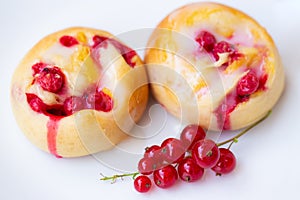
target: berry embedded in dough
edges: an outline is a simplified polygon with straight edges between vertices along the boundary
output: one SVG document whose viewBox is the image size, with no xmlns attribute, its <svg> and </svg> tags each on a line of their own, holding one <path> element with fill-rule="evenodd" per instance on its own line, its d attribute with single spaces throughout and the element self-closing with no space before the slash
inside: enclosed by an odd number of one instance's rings
<svg viewBox="0 0 300 200">
<path fill-rule="evenodd" d="M 149 40 L 145 57 L 149 79 L 154 96 L 168 111 L 182 120 L 191 123 L 198 123 L 207 129 L 214 130 L 233 130 L 245 127 L 255 122 L 265 115 L 275 104 L 281 95 L 284 87 L 284 73 L 279 54 L 272 39 L 265 29 L 249 16 L 235 9 L 221 4 L 211 3 L 193 3 L 180 8 L 171 13 L 161 21 L 153 32 Z"/>
<path fill-rule="evenodd" d="M 148 99 L 148 82 L 146 72 L 141 60 L 135 51 L 124 44 L 107 32 L 82 27 L 66 29 L 52 34 L 44 38 L 33 47 L 24 58 L 13 75 L 11 87 L 11 101 L 16 120 L 24 133 L 36 146 L 58 157 L 74 157 L 86 155 L 109 149 L 125 138 L 126 134 L 141 117 L 145 109 Z"/>
</svg>

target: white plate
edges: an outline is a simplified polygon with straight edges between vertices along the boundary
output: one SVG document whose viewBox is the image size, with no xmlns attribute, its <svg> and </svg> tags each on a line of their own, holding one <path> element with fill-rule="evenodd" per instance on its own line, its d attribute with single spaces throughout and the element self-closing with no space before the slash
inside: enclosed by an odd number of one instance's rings
<svg viewBox="0 0 300 200">
<path fill-rule="evenodd" d="M 267 29 L 277 44 L 285 67 L 286 77 L 286 88 L 284 94 L 268 119 L 240 139 L 239 143 L 231 147 L 238 159 L 237 169 L 231 174 L 216 178 L 213 173 L 208 171 L 200 182 L 186 184 L 179 181 L 174 187 L 164 190 L 155 187 L 148 194 L 139 194 L 133 188 L 133 183 L 131 179 L 125 179 L 114 184 L 99 181 L 100 173 L 111 175 L 118 172 L 107 165 L 107 160 L 114 161 L 119 161 L 120 157 L 117 149 L 94 156 L 72 159 L 58 159 L 39 150 L 30 143 L 23 135 L 17 126 L 12 114 L 9 101 L 9 91 L 10 79 L 17 64 L 29 49 L 42 37 L 57 30 L 72 26 L 87 26 L 106 30 L 116 35 L 142 28 L 152 28 L 171 11 L 191 1 L 187 0 L 161 1 L 157 0 L 147 1 L 133 0 L 121 1 L 111 0 L 107 1 L 77 0 L 63 2 L 58 0 L 44 1 L 35 1 L 31 0 L 23 1 L 12 0 L 2 2 L 0 9 L 1 16 L 0 20 L 1 30 L 0 34 L 1 44 L 1 99 L 0 108 L 1 112 L 0 159 L 0 199 L 42 199 L 46 200 L 61 199 L 101 199 L 105 197 L 111 199 L 134 199 L 149 198 L 172 199 L 229 199 L 233 200 L 248 199 L 292 199 L 299 194 L 300 176 L 299 170 L 300 158 L 299 154 L 300 128 L 299 112 L 300 108 L 300 69 L 299 65 L 300 29 L 300 4 L 298 0 L 264 0 L 257 2 L 247 1 L 218 1 L 237 8 L 247 13 L 254 18 Z M 180 128 L 180 123 L 157 105 L 152 108 L 150 115 L 155 123 L 165 122 L 160 134 L 145 140 L 128 140 L 119 145 L 120 149 L 133 156 L 127 159 L 120 160 L 122 165 L 111 163 L 111 167 L 119 169 L 123 165 L 125 170 L 132 170 L 144 147 L 150 144 L 159 143 L 163 137 L 175 136 Z M 149 120 L 146 113 L 145 124 Z M 150 134 L 154 129 L 149 129 Z"/>
</svg>

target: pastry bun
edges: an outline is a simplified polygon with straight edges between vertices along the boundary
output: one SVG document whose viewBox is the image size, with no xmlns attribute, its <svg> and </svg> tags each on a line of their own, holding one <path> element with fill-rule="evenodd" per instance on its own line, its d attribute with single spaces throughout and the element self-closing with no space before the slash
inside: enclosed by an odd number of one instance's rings
<svg viewBox="0 0 300 200">
<path fill-rule="evenodd" d="M 107 32 L 90 28 L 74 27 L 51 34 L 39 41 L 27 54 L 16 69 L 11 81 L 11 103 L 15 117 L 21 129 L 32 143 L 41 149 L 59 157 L 78 157 L 109 149 L 126 138 L 126 134 L 141 117 L 145 109 L 148 99 L 147 75 L 141 60 L 135 51 L 131 49 Z"/>
<path fill-rule="evenodd" d="M 149 39 L 145 56 L 145 61 L 153 95 L 170 113 L 189 123 L 198 123 L 209 130 L 233 130 L 245 127 L 259 120 L 273 107 L 283 92 L 284 86 L 284 72 L 279 54 L 272 39 L 265 29 L 252 18 L 240 11 L 222 4 L 201 2 L 187 5 L 172 12 L 159 23 Z"/>
</svg>

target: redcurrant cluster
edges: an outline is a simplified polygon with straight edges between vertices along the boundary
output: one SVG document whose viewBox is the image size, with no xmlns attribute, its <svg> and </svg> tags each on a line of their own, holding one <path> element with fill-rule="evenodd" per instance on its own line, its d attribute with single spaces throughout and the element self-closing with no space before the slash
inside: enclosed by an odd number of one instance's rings
<svg viewBox="0 0 300 200">
<path fill-rule="evenodd" d="M 163 141 L 160 146 L 158 145 L 153 145 L 146 148 L 143 157 L 138 164 L 138 172 L 133 173 L 116 175 L 108 177 L 104 176 L 99 180 L 114 180 L 127 176 L 132 176 L 134 179 L 134 186 L 137 191 L 143 193 L 148 192 L 152 186 L 152 182 L 150 178 L 152 177 L 155 184 L 156 185 L 161 188 L 170 188 L 178 179 L 178 175 L 184 182 L 194 182 L 202 178 L 205 170 L 210 169 L 218 175 L 226 174 L 231 172 L 235 169 L 236 163 L 236 159 L 234 155 L 230 150 L 231 145 L 239 138 L 268 117 L 272 113 L 269 111 L 263 118 L 248 127 L 232 138 L 217 144 L 213 141 L 206 138 L 206 133 L 199 125 L 187 125 L 182 131 L 179 139 L 173 138 L 169 138 Z M 218 148 L 226 143 L 230 143 L 229 148 Z"/>
<path fill-rule="evenodd" d="M 180 134 L 180 139 L 172 138 L 168 138 L 162 142 L 160 146 L 156 145 L 150 146 L 145 149 L 144 157 L 138 162 L 138 170 L 141 175 L 134 179 L 134 183 L 135 189 L 140 192 L 145 192 L 149 191 L 152 185 L 149 175 L 153 175 L 154 184 L 161 188 L 167 188 L 172 186 L 177 181 L 178 177 L 185 182 L 193 182 L 199 180 L 204 175 L 204 170 L 210 168 L 219 175 L 231 172 L 235 167 L 236 163 L 236 159 L 233 153 L 229 149 L 219 148 L 215 142 L 209 139 L 206 139 L 206 133 L 199 125 L 187 125 Z"/>
</svg>

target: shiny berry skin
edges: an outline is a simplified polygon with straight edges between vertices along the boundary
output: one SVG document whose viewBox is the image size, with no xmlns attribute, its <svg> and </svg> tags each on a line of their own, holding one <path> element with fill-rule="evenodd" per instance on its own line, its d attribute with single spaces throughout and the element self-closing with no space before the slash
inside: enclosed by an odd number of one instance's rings
<svg viewBox="0 0 300 200">
<path fill-rule="evenodd" d="M 59 41 L 61 44 L 62 45 L 66 47 L 71 47 L 75 45 L 79 44 L 76 38 L 75 38 L 71 36 L 65 35 L 67 36 L 62 36 L 59 40 Z"/>
<path fill-rule="evenodd" d="M 27 101 L 32 110 L 39 113 L 43 113 L 46 109 L 47 106 L 44 103 L 39 97 L 34 94 L 28 93 L 26 93 L 26 95 Z"/>
<path fill-rule="evenodd" d="M 157 145 L 153 145 L 151 146 L 146 148 L 145 151 L 144 156 L 145 158 L 149 158 L 160 159 L 161 155 L 160 156 L 161 151 L 161 147 Z"/>
<path fill-rule="evenodd" d="M 201 126 L 195 125 L 196 124 L 192 124 L 187 126 L 182 130 L 180 137 L 180 139 L 183 143 L 187 150 L 191 150 L 192 146 L 198 141 L 203 139 L 206 137 L 206 133 Z"/>
<path fill-rule="evenodd" d="M 113 106 L 113 101 L 111 97 L 102 91 L 99 92 L 97 91 L 93 93 L 90 93 L 87 99 L 87 102 L 88 108 L 91 108 L 99 111 L 108 112 L 112 110 Z"/>
<path fill-rule="evenodd" d="M 238 95 L 241 96 L 247 96 L 252 94 L 257 91 L 257 90 L 259 86 L 259 81 L 257 77 L 254 73 L 249 73 L 240 79 L 237 85 L 237 89 L 236 90 Z"/>
<path fill-rule="evenodd" d="M 200 46 L 208 52 L 211 52 L 213 49 L 216 42 L 216 40 L 214 36 L 210 33 L 206 31 L 201 31 L 199 35 L 197 36 L 195 40 L 199 43 Z"/>
<path fill-rule="evenodd" d="M 64 101 L 64 108 L 66 115 L 70 115 L 77 111 L 78 111 L 84 108 L 84 102 L 82 98 L 80 97 L 73 96 L 68 98 Z"/>
<path fill-rule="evenodd" d="M 45 68 L 47 67 L 47 64 L 40 62 L 35 64 L 32 66 L 33 73 L 33 77 L 34 76 L 39 73 Z"/>
<path fill-rule="evenodd" d="M 220 155 L 220 151 L 215 142 L 209 139 L 204 139 L 204 140 L 197 141 L 193 147 L 192 152 L 192 156 L 193 158 L 200 167 L 205 168 L 210 168 L 216 165 L 219 159 Z"/>
<path fill-rule="evenodd" d="M 234 50 L 229 43 L 225 42 L 226 41 L 222 41 L 220 42 L 219 42 L 215 44 L 213 49 L 212 52 L 213 55 L 216 61 L 220 60 L 219 59 L 219 57 L 218 53 L 233 53 L 234 51 Z"/>
<path fill-rule="evenodd" d="M 141 174 L 145 175 L 149 175 L 153 173 L 153 171 L 159 169 L 161 167 L 161 163 L 157 162 L 152 158 L 143 158 L 139 161 L 138 166 L 138 170 Z"/>
<path fill-rule="evenodd" d="M 187 157 L 179 163 L 178 168 L 178 174 L 181 179 L 186 182 L 193 182 L 198 180 L 202 177 L 204 173 L 204 169 L 199 166 L 194 160 L 193 158 L 189 157 Z"/>
<path fill-rule="evenodd" d="M 144 175 L 142 175 L 135 178 L 134 182 L 134 186 L 137 191 L 141 193 L 145 193 L 149 191 L 152 185 L 150 178 Z"/>
<path fill-rule="evenodd" d="M 212 169 L 215 172 L 219 175 L 223 174 L 227 174 L 231 172 L 235 169 L 236 165 L 236 159 L 233 153 L 228 149 L 224 148 L 220 148 L 220 157 L 217 163 Z"/>
<path fill-rule="evenodd" d="M 61 90 L 63 86 L 65 81 L 65 77 L 61 70 L 57 67 L 53 67 L 51 68 L 45 67 L 36 76 L 36 80 L 39 85 L 45 90 L 53 93 L 57 93 Z"/>
<path fill-rule="evenodd" d="M 168 164 L 177 163 L 183 160 L 185 153 L 185 149 L 183 144 L 182 141 L 179 140 L 175 138 L 169 138 L 165 140 L 164 140 L 161 145 L 161 155 L 162 157 Z"/>
<path fill-rule="evenodd" d="M 158 187 L 163 188 L 167 188 L 171 187 L 175 183 L 178 178 L 178 175 L 176 170 L 172 165 L 168 165 L 158 170 L 154 171 L 153 175 L 154 181 L 154 182 Z"/>
</svg>

